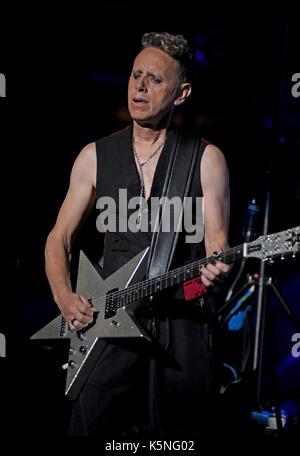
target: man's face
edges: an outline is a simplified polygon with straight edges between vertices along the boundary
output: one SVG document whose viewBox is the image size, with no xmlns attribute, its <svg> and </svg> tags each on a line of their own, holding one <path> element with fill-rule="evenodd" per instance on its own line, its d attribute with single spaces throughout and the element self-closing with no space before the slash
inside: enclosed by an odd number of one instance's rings
<svg viewBox="0 0 300 456">
<path fill-rule="evenodd" d="M 156 126 L 160 120 L 174 108 L 174 102 L 178 94 L 180 86 L 179 81 L 179 63 L 169 55 L 159 49 L 153 47 L 149 47 L 142 50 L 137 56 L 134 62 L 133 67 L 128 86 L 128 107 L 131 117 L 138 122 L 147 125 Z"/>
</svg>

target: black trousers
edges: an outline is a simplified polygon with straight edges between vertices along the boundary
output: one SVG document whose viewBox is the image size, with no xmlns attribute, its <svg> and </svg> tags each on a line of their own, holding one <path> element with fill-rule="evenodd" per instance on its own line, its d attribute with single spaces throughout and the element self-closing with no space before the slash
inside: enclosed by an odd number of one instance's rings
<svg viewBox="0 0 300 456">
<path fill-rule="evenodd" d="M 214 412 L 214 400 L 218 387 L 217 377 L 218 363 L 213 342 L 214 331 L 207 318 L 203 318 L 203 309 L 195 309 L 187 316 L 187 304 L 185 301 L 185 318 L 181 318 L 180 314 L 173 307 L 173 315 L 167 317 L 162 315 L 144 321 L 156 341 L 152 343 L 134 341 L 129 344 L 121 340 L 118 345 L 104 342 L 105 348 L 73 406 L 69 431 L 69 436 L 96 435 L 100 437 L 130 435 L 152 432 L 161 435 L 201 435 L 209 425 Z"/>
</svg>

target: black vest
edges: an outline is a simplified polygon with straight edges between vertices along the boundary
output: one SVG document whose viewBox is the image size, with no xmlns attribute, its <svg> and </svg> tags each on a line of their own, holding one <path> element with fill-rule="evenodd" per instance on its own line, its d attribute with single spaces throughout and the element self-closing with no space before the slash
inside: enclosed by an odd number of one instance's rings
<svg viewBox="0 0 300 456">
<path fill-rule="evenodd" d="M 97 207 L 99 207 L 99 198 L 105 197 L 106 201 L 114 202 L 116 206 L 116 226 L 105 234 L 104 259 L 103 268 L 106 273 L 110 274 L 119 268 L 151 243 L 152 233 L 150 229 L 146 232 L 138 231 L 134 233 L 126 228 L 129 217 L 136 212 L 138 208 L 128 209 L 127 203 L 129 199 L 136 197 L 137 201 L 140 194 L 140 180 L 134 157 L 132 146 L 132 125 L 125 129 L 110 136 L 96 141 L 97 167 L 97 180 L 96 185 Z M 165 177 L 175 137 L 175 127 L 173 126 L 169 129 L 167 139 L 158 161 L 146 210 L 151 215 L 151 199 L 155 197 L 159 198 L 162 193 Z M 184 229 L 180 234 L 175 256 L 173 260 L 172 268 L 188 263 L 205 256 L 204 245 L 203 241 L 196 243 L 186 243 Z M 203 140 L 200 146 L 189 196 L 193 197 L 193 214 L 195 210 L 195 197 L 202 197 L 202 191 L 200 179 L 200 161 L 207 142 Z M 126 189 L 126 201 L 119 202 L 119 189 Z M 107 211 L 106 207 L 99 212 Z M 150 228 L 150 215 L 148 223 Z"/>
</svg>

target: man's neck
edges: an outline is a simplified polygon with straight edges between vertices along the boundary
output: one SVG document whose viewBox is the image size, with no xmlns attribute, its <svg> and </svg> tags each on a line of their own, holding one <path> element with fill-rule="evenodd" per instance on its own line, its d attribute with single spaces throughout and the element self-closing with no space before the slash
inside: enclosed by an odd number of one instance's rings
<svg viewBox="0 0 300 456">
<path fill-rule="evenodd" d="M 142 143 L 149 146 L 160 143 L 165 141 L 172 116 L 171 115 L 163 121 L 159 125 L 153 126 L 145 126 L 139 123 L 134 120 L 133 123 L 133 136 L 135 144 Z"/>
<path fill-rule="evenodd" d="M 157 144 L 162 143 L 164 142 L 166 137 L 167 131 L 166 129 L 162 130 L 155 130 L 155 131 L 146 129 L 148 130 L 146 131 L 137 131 L 139 132 L 133 131 L 134 144 L 142 144 L 150 146 L 153 146 Z"/>
</svg>

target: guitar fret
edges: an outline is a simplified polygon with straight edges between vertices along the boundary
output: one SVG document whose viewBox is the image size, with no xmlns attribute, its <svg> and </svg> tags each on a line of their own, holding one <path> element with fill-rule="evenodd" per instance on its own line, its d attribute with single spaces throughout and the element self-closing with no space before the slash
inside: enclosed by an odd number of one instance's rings
<svg viewBox="0 0 300 456">
<path fill-rule="evenodd" d="M 189 278 L 190 278 L 191 272 L 191 268 L 189 267 L 187 268 L 185 268 L 184 273 L 184 278 L 185 280 Z"/>
<path fill-rule="evenodd" d="M 170 279 L 168 275 L 166 273 L 164 285 L 164 289 L 166 289 L 170 287 Z"/>
<path fill-rule="evenodd" d="M 129 291 L 129 302 L 130 304 L 133 300 L 132 292 L 133 293 L 132 289 L 131 288 Z"/>
<path fill-rule="evenodd" d="M 193 264 L 191 268 L 191 277 L 193 278 L 198 275 L 200 274 L 199 267 L 199 265 L 197 264 Z"/>
<path fill-rule="evenodd" d="M 146 285 L 146 296 L 150 296 L 151 295 L 150 284 L 147 280 Z"/>
<path fill-rule="evenodd" d="M 152 295 L 153 294 L 152 281 L 150 281 L 149 284 L 149 295 Z"/>
</svg>

